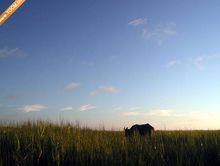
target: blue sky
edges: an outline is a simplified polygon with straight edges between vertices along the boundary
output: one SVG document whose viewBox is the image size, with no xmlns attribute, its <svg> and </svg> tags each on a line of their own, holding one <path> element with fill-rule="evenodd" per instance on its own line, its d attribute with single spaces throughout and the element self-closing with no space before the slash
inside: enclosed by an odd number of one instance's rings
<svg viewBox="0 0 220 166">
<path fill-rule="evenodd" d="M 220 26 L 219 22 L 220 16 L 220 1 L 214 1 L 188 0 L 184 1 L 142 0 L 113 0 L 109 1 L 95 0 L 57 1 L 57 0 L 42 2 L 34 0 L 25 3 L 0 29 L 0 119 L 4 121 L 35 119 L 65 120 L 79 123 L 94 127 L 104 125 L 108 128 L 121 128 L 136 123 L 150 123 L 157 128 L 164 129 L 219 129 L 220 125 L 220 76 L 220 46 Z M 0 2 L 1 13 L 8 4 L 5 0 Z"/>
</svg>

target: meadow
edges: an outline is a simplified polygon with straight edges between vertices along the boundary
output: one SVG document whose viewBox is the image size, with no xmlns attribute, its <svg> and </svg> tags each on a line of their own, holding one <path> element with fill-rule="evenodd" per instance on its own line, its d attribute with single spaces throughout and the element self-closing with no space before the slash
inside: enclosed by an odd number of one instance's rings
<svg viewBox="0 0 220 166">
<path fill-rule="evenodd" d="M 93 130 L 79 125 L 72 125 L 67 123 L 57 124 L 39 121 L 37 122 L 26 122 L 21 124 L 1 125 L 0 128 L 0 165 L 30 165 L 81 165 L 159 165 L 166 166 L 171 165 L 175 166 L 220 165 L 220 131 L 156 131 L 151 139 L 139 137 L 138 135 L 129 140 L 124 137 L 124 132 L 120 131 Z"/>
</svg>

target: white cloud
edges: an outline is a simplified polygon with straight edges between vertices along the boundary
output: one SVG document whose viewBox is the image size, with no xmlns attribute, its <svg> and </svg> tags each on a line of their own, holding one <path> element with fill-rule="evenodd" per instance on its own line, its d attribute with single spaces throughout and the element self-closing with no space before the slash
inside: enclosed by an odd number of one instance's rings
<svg viewBox="0 0 220 166">
<path fill-rule="evenodd" d="M 120 107 L 115 107 L 114 109 L 115 111 L 119 111 L 123 109 L 123 107 L 122 107 L 118 106 Z"/>
<path fill-rule="evenodd" d="M 197 111 L 193 111 L 191 112 L 190 112 L 187 116 L 195 120 L 205 120 L 210 119 L 216 116 L 214 113 L 210 112 L 205 112 Z M 217 117 L 219 117 L 218 115 Z"/>
<path fill-rule="evenodd" d="M 176 113 L 172 110 L 164 109 L 158 110 L 154 110 L 147 112 L 142 112 L 136 111 L 134 110 L 138 110 L 141 108 L 137 107 L 133 107 L 135 108 L 128 109 L 131 111 L 121 113 L 125 116 L 138 116 L 136 115 L 145 116 L 153 116 L 164 117 L 168 117 L 177 115 L 179 114 L 174 114 Z"/>
<path fill-rule="evenodd" d="M 60 110 L 62 111 L 71 111 L 75 108 L 71 107 L 65 107 Z"/>
<path fill-rule="evenodd" d="M 154 25 L 148 22 L 147 21 L 145 18 L 139 18 L 132 20 L 127 24 L 138 27 L 139 31 L 142 32 L 142 35 L 145 39 L 150 40 L 157 42 L 158 45 L 162 45 L 163 42 L 169 38 L 174 36 L 177 35 L 176 24 L 173 22 L 167 22 L 162 24 L 158 24 Z M 139 26 L 142 25 L 144 26 Z"/>
<path fill-rule="evenodd" d="M 121 115 L 126 116 L 133 118 L 135 119 L 133 120 L 137 120 L 145 122 L 147 118 L 147 120 L 156 124 L 158 129 L 183 129 L 187 130 L 196 129 L 219 129 L 219 124 L 220 126 L 219 120 L 220 114 L 217 110 L 213 111 L 185 111 L 183 112 L 170 109 L 155 109 L 157 110 L 152 110 L 147 112 L 141 111 L 134 111 L 122 112 Z"/>
<path fill-rule="evenodd" d="M 197 111 L 183 112 L 185 113 L 169 109 L 162 109 L 160 110 L 153 110 L 146 113 L 143 113 L 143 115 L 152 116 L 163 117 L 172 118 L 176 118 L 180 117 L 181 119 L 185 119 L 202 120 L 207 120 L 215 117 L 216 115 L 218 118 L 217 114 L 211 111 L 210 112 L 202 111 Z"/>
<path fill-rule="evenodd" d="M 173 124 L 174 122 L 176 126 L 183 125 L 185 129 L 206 129 L 215 128 L 220 129 L 218 128 L 220 124 L 219 121 L 220 114 L 218 112 L 212 111 L 190 111 L 192 112 L 184 113 L 183 113 L 181 117 L 177 119 L 174 119 L 178 117 L 176 116 L 172 117 L 172 121 L 174 121 Z M 182 128 L 181 126 L 180 128 Z"/>
<path fill-rule="evenodd" d="M 174 115 L 174 111 L 172 110 L 166 109 L 162 109 L 160 110 L 153 110 L 149 112 L 145 113 L 145 115 L 154 116 L 159 116 L 166 117 L 173 116 Z"/>
<path fill-rule="evenodd" d="M 144 25 L 146 23 L 146 19 L 144 18 L 137 18 L 132 20 L 127 24 L 135 26 Z"/>
<path fill-rule="evenodd" d="M 83 112 L 83 111 L 87 111 L 95 109 L 96 107 L 90 104 L 86 104 L 88 105 L 84 105 L 80 106 L 79 110 Z"/>
<path fill-rule="evenodd" d="M 47 108 L 46 106 L 38 104 L 34 104 L 36 105 L 26 105 L 18 110 L 21 110 L 27 113 L 32 112 L 36 112 L 41 111 Z"/>
<path fill-rule="evenodd" d="M 140 107 L 132 107 L 128 109 L 131 111 L 140 110 L 142 108 Z"/>
<path fill-rule="evenodd" d="M 120 91 L 115 87 L 111 86 L 103 86 L 99 87 L 99 88 L 95 90 L 90 93 L 91 96 L 95 96 L 99 94 L 100 93 L 116 93 Z"/>
<path fill-rule="evenodd" d="M 172 22 L 168 22 L 170 23 L 163 24 L 158 26 L 154 29 L 150 29 L 148 26 L 148 28 L 146 27 L 142 29 L 142 33 L 143 37 L 147 39 L 148 40 L 152 39 L 153 40 L 157 42 L 159 46 L 160 45 L 164 42 L 164 41 L 173 36 L 177 35 L 176 26 L 176 24 Z"/>
<path fill-rule="evenodd" d="M 194 58 L 191 60 L 193 64 L 197 67 L 198 70 L 203 70 L 207 67 L 205 67 L 205 63 L 209 61 L 214 60 L 220 59 L 220 55 L 214 54 L 215 55 L 200 56 L 196 56 L 198 57 Z"/>
<path fill-rule="evenodd" d="M 5 48 L 0 48 L 0 59 L 12 57 L 24 57 L 27 55 L 18 48 L 13 48 L 3 47 Z"/>
<path fill-rule="evenodd" d="M 217 113 L 216 112 L 208 111 L 198 111 L 184 112 L 180 112 L 170 109 L 159 109 L 157 110 L 153 110 L 146 112 L 125 112 L 124 116 L 125 115 L 133 115 L 150 116 L 161 117 L 166 118 L 164 117 L 171 118 L 175 118 L 180 117 L 184 119 L 204 120 L 210 119 L 216 117 L 216 116 L 219 117 Z"/>
<path fill-rule="evenodd" d="M 196 66 L 198 70 L 204 70 L 205 69 L 204 62 L 206 58 L 201 56 L 199 57 L 197 57 L 194 59 L 193 60 L 194 65 Z"/>
<path fill-rule="evenodd" d="M 206 69 L 206 65 L 210 62 L 214 61 L 215 60 L 220 60 L 220 55 L 216 54 L 212 54 L 214 55 L 198 56 L 197 56 L 193 58 L 178 60 L 173 60 L 169 61 L 166 65 L 166 68 L 171 68 L 177 65 L 189 65 L 195 67 L 199 70 L 201 71 Z"/>
<path fill-rule="evenodd" d="M 94 92 L 93 90 L 90 94 L 91 96 L 95 96 L 100 92 L 96 90 Z"/>
<path fill-rule="evenodd" d="M 118 91 L 118 89 L 112 86 L 102 86 L 104 87 L 100 87 L 99 90 L 107 93 L 117 93 Z"/>
<path fill-rule="evenodd" d="M 125 116 L 137 116 L 142 114 L 139 112 L 130 111 L 128 112 L 123 112 L 122 114 Z"/>
<path fill-rule="evenodd" d="M 173 60 L 169 61 L 166 65 L 167 68 L 171 68 L 177 65 L 180 65 L 181 63 L 181 61 L 177 60 Z"/>
<path fill-rule="evenodd" d="M 72 82 L 67 84 L 64 86 L 65 91 L 66 90 L 71 90 L 76 88 L 80 86 L 80 84 L 75 82 Z"/>
<path fill-rule="evenodd" d="M 133 113 L 136 114 L 134 112 L 138 113 L 136 112 L 142 109 L 141 108 L 141 107 L 136 106 L 138 107 L 129 107 L 131 108 L 128 107 L 124 108 L 120 106 L 119 107 L 115 107 L 114 110 L 116 111 L 129 110 L 127 111 L 129 112 L 125 112 L 122 114 L 126 115 L 126 113 L 128 113 L 129 116 L 129 114 L 132 115 Z M 140 115 L 140 112 L 139 113 Z"/>
</svg>

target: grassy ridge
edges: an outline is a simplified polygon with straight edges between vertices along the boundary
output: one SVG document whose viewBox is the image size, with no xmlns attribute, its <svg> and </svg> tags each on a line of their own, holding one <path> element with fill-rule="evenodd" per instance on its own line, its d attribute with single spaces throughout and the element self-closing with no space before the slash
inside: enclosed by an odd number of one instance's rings
<svg viewBox="0 0 220 166">
<path fill-rule="evenodd" d="M 0 126 L 0 165 L 83 165 L 189 165 L 220 165 L 220 131 L 157 131 L 151 140 L 137 136 L 127 141 L 123 132 L 115 131 L 97 131 L 66 124 L 57 125 L 45 122 L 38 122 L 36 123 L 27 123 L 16 125 Z"/>
</svg>

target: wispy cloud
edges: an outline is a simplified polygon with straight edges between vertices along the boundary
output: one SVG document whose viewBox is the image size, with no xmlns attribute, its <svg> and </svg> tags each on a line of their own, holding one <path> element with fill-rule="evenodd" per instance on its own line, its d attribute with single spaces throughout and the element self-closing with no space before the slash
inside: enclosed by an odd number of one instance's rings
<svg viewBox="0 0 220 166">
<path fill-rule="evenodd" d="M 22 51 L 20 50 L 22 49 L 17 48 L 13 48 L 3 47 L 5 48 L 0 48 L 0 59 L 2 59 L 12 57 L 24 57 L 27 55 Z"/>
<path fill-rule="evenodd" d="M 127 114 L 128 115 L 132 115 L 134 113 L 135 115 L 135 112 L 140 111 L 142 108 L 138 106 L 130 107 L 125 107 L 120 106 L 112 108 L 116 111 L 128 110 L 128 112 L 125 112 L 125 116 Z"/>
<path fill-rule="evenodd" d="M 130 111 L 128 112 L 123 112 L 122 114 L 125 116 L 137 116 L 142 114 L 140 112 Z"/>
<path fill-rule="evenodd" d="M 66 90 L 71 90 L 76 88 L 80 86 L 80 84 L 75 82 L 71 82 L 67 84 L 64 86 L 65 91 Z"/>
<path fill-rule="evenodd" d="M 158 110 L 153 110 L 143 114 L 146 114 L 144 115 L 153 116 L 157 116 L 166 117 L 173 116 L 175 112 L 173 110 L 165 109 L 162 109 Z"/>
<path fill-rule="evenodd" d="M 215 60 L 220 60 L 220 55 L 218 54 L 215 54 L 211 55 L 197 56 L 192 58 L 175 60 L 170 60 L 166 65 L 165 64 L 166 68 L 171 68 L 177 65 L 188 65 L 192 66 L 201 71 L 205 70 L 206 69 L 206 65 L 210 62 L 211 62 Z"/>
<path fill-rule="evenodd" d="M 187 116 L 191 119 L 198 120 L 202 121 L 200 120 L 209 120 L 213 118 L 213 119 L 216 118 L 220 117 L 220 113 L 218 113 L 210 111 L 205 112 L 203 111 L 191 111 L 193 112 L 188 112 L 190 113 L 183 115 L 185 116 Z"/>
<path fill-rule="evenodd" d="M 139 31 L 142 32 L 142 36 L 147 40 L 151 40 L 156 42 L 158 45 L 162 45 L 163 42 L 168 39 L 176 35 L 177 35 L 176 24 L 173 22 L 167 22 L 162 24 L 162 23 L 154 25 L 149 22 L 149 20 L 147 23 L 147 19 L 143 18 L 136 18 L 138 19 L 131 20 L 128 24 L 133 26 L 138 27 Z M 141 25 L 143 26 L 140 26 Z"/>
<path fill-rule="evenodd" d="M 146 19 L 144 18 L 138 18 L 134 19 L 130 21 L 129 22 L 128 24 L 133 26 L 137 26 L 146 24 Z"/>
<path fill-rule="evenodd" d="M 215 55 L 200 56 L 195 57 L 197 58 L 192 58 L 191 61 L 196 67 L 198 70 L 203 70 L 207 67 L 205 67 L 205 63 L 210 61 L 220 59 L 220 55 L 214 54 Z"/>
<path fill-rule="evenodd" d="M 100 87 L 99 88 L 95 90 L 90 93 L 91 96 L 95 96 L 101 93 L 116 93 L 120 91 L 115 87 L 111 86 L 102 86 Z"/>
<path fill-rule="evenodd" d="M 60 110 L 62 111 L 71 111 L 75 108 L 71 107 L 65 107 Z"/>
<path fill-rule="evenodd" d="M 131 111 L 140 110 L 142 108 L 140 107 L 136 106 L 138 107 L 132 107 L 128 109 Z"/>
<path fill-rule="evenodd" d="M 152 110 L 147 112 L 143 112 L 139 111 L 131 110 L 127 112 L 125 112 L 121 113 L 125 116 L 139 116 L 137 115 L 142 116 L 154 116 L 163 117 L 167 117 L 179 115 L 180 114 L 176 114 L 175 111 L 168 109 L 159 109 L 157 110 Z M 136 110 L 140 110 L 138 109 L 140 108 L 136 109 Z"/>
<path fill-rule="evenodd" d="M 208 112 L 202 111 L 198 111 L 184 112 L 184 113 L 176 111 L 177 110 L 167 109 L 155 109 L 157 110 L 152 110 L 147 112 L 133 111 L 123 112 L 122 115 L 127 116 L 141 116 L 154 117 L 169 118 L 173 119 L 172 118 L 192 119 L 197 120 L 205 120 L 213 118 L 218 115 L 216 113 L 210 111 Z"/>
<path fill-rule="evenodd" d="M 49 107 L 40 104 L 36 104 L 34 105 L 26 105 L 19 109 L 20 110 L 27 113 L 32 112 L 36 112 L 41 111 Z"/>
<path fill-rule="evenodd" d="M 150 40 L 150 39 L 156 41 L 158 45 L 160 45 L 166 40 L 169 38 L 174 36 L 177 35 L 176 26 L 176 24 L 172 22 L 167 22 L 169 23 L 159 25 L 155 28 L 144 27 L 142 30 L 142 34 L 145 39 Z"/>
<path fill-rule="evenodd" d="M 158 123 L 158 127 L 160 126 L 161 129 L 172 129 L 205 129 L 216 128 L 220 125 L 218 117 L 220 117 L 220 113 L 217 110 L 213 111 L 185 111 L 183 112 L 175 110 L 169 109 L 154 109 L 156 110 L 144 111 L 135 111 L 121 112 L 120 114 L 123 116 L 141 120 L 145 120 L 147 119 L 153 122 L 154 122 Z"/>
<path fill-rule="evenodd" d="M 104 87 L 100 87 L 99 90 L 103 92 L 110 93 L 117 93 L 119 91 L 116 87 L 110 86 L 102 86 Z"/>
<path fill-rule="evenodd" d="M 204 62 L 206 58 L 201 56 L 197 57 L 196 58 L 192 60 L 194 65 L 196 66 L 198 70 L 204 70 L 205 69 Z"/>
<path fill-rule="evenodd" d="M 88 105 L 84 105 L 80 106 L 79 111 L 83 111 L 81 112 L 92 110 L 96 108 L 96 107 L 90 104 L 86 104 Z"/>
<path fill-rule="evenodd" d="M 173 67 L 181 64 L 181 61 L 179 60 L 173 60 L 169 61 L 166 65 L 166 68 L 172 68 Z"/>
<path fill-rule="evenodd" d="M 123 109 L 123 107 L 119 106 L 112 109 L 116 110 L 114 111 L 119 111 Z"/>
</svg>

